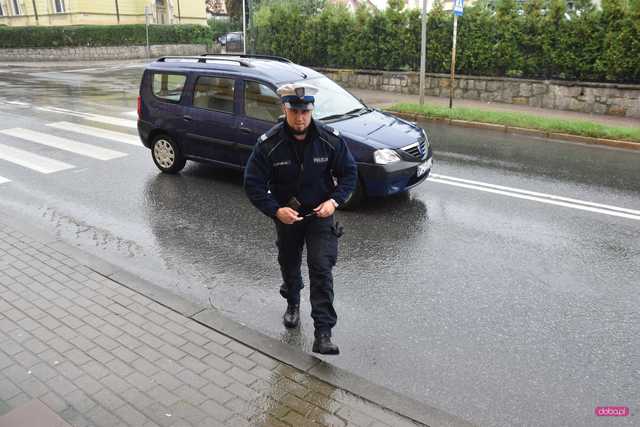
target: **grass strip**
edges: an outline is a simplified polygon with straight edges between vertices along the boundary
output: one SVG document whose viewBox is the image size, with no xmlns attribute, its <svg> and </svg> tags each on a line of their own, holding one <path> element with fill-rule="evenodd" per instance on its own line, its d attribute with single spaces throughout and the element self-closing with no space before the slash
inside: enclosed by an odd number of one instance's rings
<svg viewBox="0 0 640 427">
<path fill-rule="evenodd" d="M 553 132 L 599 138 L 640 142 L 640 128 L 618 127 L 604 125 L 587 121 L 547 118 L 525 113 L 489 111 L 479 109 L 460 107 L 449 108 L 444 106 L 424 105 L 409 103 L 402 103 L 389 106 L 389 110 L 407 113 L 415 113 L 430 118 L 438 118 L 470 121 L 495 124 Z"/>
</svg>

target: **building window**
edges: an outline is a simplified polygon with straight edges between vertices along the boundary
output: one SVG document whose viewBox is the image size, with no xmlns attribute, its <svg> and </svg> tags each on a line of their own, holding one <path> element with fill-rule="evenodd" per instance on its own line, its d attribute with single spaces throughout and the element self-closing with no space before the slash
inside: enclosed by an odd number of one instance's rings
<svg viewBox="0 0 640 427">
<path fill-rule="evenodd" d="M 55 13 L 63 13 L 67 10 L 65 8 L 64 0 L 54 0 L 54 3 Z"/>
<path fill-rule="evenodd" d="M 18 0 L 12 0 L 13 12 L 14 16 L 17 16 L 21 15 L 21 9 Z"/>
</svg>

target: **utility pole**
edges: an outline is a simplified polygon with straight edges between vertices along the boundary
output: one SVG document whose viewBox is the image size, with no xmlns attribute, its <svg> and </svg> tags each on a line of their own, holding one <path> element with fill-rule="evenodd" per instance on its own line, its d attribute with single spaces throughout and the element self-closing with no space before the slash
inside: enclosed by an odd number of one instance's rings
<svg viewBox="0 0 640 427">
<path fill-rule="evenodd" d="M 120 24 L 120 20 L 119 7 L 118 0 L 115 0 L 115 4 L 117 19 L 117 23 Z"/>
<path fill-rule="evenodd" d="M 147 57 L 150 58 L 151 54 L 150 50 L 149 35 L 149 20 L 150 6 L 146 4 L 144 10 L 145 14 L 145 18 L 146 36 L 146 41 Z"/>
<path fill-rule="evenodd" d="M 427 17 L 427 10 L 428 0 L 423 0 L 422 11 L 422 17 L 421 40 L 421 48 L 420 71 L 420 87 L 419 91 L 420 95 L 420 105 L 424 104 L 425 77 L 426 69 L 426 39 Z"/>
</svg>

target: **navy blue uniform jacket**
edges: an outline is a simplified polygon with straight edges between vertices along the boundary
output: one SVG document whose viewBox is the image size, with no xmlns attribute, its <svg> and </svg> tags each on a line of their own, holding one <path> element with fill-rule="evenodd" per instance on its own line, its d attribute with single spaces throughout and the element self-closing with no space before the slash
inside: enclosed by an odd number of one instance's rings
<svg viewBox="0 0 640 427">
<path fill-rule="evenodd" d="M 245 171 L 244 188 L 251 202 L 268 217 L 275 217 L 277 209 L 286 206 L 291 197 L 295 196 L 302 206 L 298 211 L 302 214 L 310 212 L 320 204 L 332 198 L 339 204 L 343 204 L 355 189 L 357 178 L 357 166 L 344 141 L 334 129 L 312 119 L 304 155 L 302 178 L 299 183 L 300 168 L 293 143 L 299 143 L 292 138 L 286 129 L 284 122 L 279 123 L 260 137 L 248 161 Z M 334 176 L 338 182 L 335 186 Z"/>
</svg>

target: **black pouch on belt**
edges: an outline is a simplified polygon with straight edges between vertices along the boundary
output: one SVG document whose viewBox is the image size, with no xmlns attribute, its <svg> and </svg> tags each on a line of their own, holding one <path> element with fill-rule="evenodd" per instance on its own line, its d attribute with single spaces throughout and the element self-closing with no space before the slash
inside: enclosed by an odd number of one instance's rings
<svg viewBox="0 0 640 427">
<path fill-rule="evenodd" d="M 286 206 L 294 210 L 299 211 L 301 204 L 295 196 L 294 196 L 290 198 Z"/>
<path fill-rule="evenodd" d="M 335 236 L 339 238 L 344 234 L 344 229 L 342 225 L 337 221 L 336 220 L 332 226 L 332 231 Z"/>
</svg>

